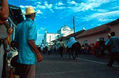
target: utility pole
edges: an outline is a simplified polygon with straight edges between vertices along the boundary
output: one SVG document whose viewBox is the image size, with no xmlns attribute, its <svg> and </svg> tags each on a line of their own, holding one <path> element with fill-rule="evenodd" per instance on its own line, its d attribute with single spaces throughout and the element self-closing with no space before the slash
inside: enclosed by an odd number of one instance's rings
<svg viewBox="0 0 119 78">
<path fill-rule="evenodd" d="M 73 28 L 75 34 L 75 19 L 73 15 Z"/>
</svg>

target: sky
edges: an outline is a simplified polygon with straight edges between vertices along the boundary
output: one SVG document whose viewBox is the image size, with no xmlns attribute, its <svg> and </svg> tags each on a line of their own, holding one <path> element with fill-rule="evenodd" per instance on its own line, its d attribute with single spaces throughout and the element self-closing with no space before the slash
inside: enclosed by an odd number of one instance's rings
<svg viewBox="0 0 119 78">
<path fill-rule="evenodd" d="M 75 31 L 80 31 L 84 26 L 86 30 L 99 26 L 106 23 L 110 22 L 119 18 L 119 0 L 8 0 L 8 3 L 16 6 L 21 7 L 23 13 L 25 13 L 25 8 L 29 6 L 30 6 L 34 7 L 37 12 L 36 18 L 35 21 L 37 26 L 38 32 L 38 33 L 42 35 L 45 31 L 46 30 L 51 33 L 57 33 L 57 32 L 62 26 L 66 25 L 72 28 L 73 28 L 73 15 L 75 18 Z"/>
</svg>

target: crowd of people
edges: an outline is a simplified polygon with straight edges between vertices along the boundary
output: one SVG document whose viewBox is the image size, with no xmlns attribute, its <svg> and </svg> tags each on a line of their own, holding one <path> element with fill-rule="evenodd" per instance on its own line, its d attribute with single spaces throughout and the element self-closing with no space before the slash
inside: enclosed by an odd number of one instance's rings
<svg viewBox="0 0 119 78">
<path fill-rule="evenodd" d="M 45 47 L 41 49 L 41 48 L 38 50 L 42 50 L 43 54 L 49 54 L 47 55 L 54 54 L 58 55 L 59 54 L 62 59 L 63 57 L 63 55 L 66 54 L 72 55 L 72 58 L 75 59 L 75 56 L 74 55 L 78 56 L 78 52 L 81 46 L 79 42 L 74 39 L 76 38 L 72 37 L 66 42 L 68 43 L 65 43 L 61 38 L 60 40 L 55 42 L 54 45 L 50 46 L 45 46 Z M 73 54 L 73 52 L 74 52 L 74 53 Z"/>
<path fill-rule="evenodd" d="M 63 54 L 70 53 L 71 48 L 74 46 L 76 47 L 74 47 L 76 51 L 79 51 L 75 53 L 77 54 L 75 55 L 82 54 L 90 54 L 98 56 L 103 55 L 104 55 L 105 46 L 105 42 L 106 41 L 97 39 L 96 43 L 90 44 L 89 46 L 88 42 L 86 42 L 82 44 L 79 43 L 81 42 L 76 41 L 74 37 L 70 37 L 72 38 L 68 38 L 70 39 L 66 42 L 61 41 L 63 40 L 56 41 L 56 43 L 53 43 L 55 44 L 49 47 L 50 46 L 46 46 L 43 48 L 42 49 L 43 54 L 47 54 L 45 53 L 52 54 L 60 54 L 62 58 L 63 56 Z M 77 46 L 73 45 L 76 44 L 77 44 Z"/>
<path fill-rule="evenodd" d="M 83 54 L 93 55 L 99 58 L 102 58 L 106 56 L 109 56 L 110 60 L 109 64 L 108 65 L 108 66 L 112 66 L 113 61 L 111 60 L 115 60 L 113 58 L 117 59 L 118 61 L 119 59 L 119 40 L 118 40 L 119 38 L 115 36 L 115 32 L 111 32 L 107 34 L 107 40 L 104 40 L 104 38 L 101 38 L 97 39 L 95 43 L 89 44 L 87 40 L 82 44 L 80 44 L 80 42 L 75 40 L 75 38 L 74 37 L 68 38 L 70 39 L 66 42 L 62 42 L 64 41 L 62 39 L 58 41 L 55 41 L 57 42 L 53 44 L 55 45 L 50 46 L 50 48 L 47 46 L 45 46 L 42 50 L 43 53 L 46 54 L 50 55 L 51 54 L 58 54 L 62 57 L 60 58 L 63 58 L 63 55 L 67 55 L 68 54 L 71 58 L 75 60 L 78 55 Z"/>
</svg>

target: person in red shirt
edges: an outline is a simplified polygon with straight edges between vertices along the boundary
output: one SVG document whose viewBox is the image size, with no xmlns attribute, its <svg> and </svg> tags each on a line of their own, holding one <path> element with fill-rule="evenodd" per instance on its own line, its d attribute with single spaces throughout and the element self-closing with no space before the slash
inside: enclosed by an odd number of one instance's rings
<svg viewBox="0 0 119 78">
<path fill-rule="evenodd" d="M 91 45 L 91 51 L 92 55 L 95 55 L 95 44 L 93 42 Z"/>
<path fill-rule="evenodd" d="M 99 39 L 98 38 L 95 44 L 95 50 L 96 56 L 99 56 L 99 53 L 100 49 L 99 51 L 100 47 Z"/>
</svg>

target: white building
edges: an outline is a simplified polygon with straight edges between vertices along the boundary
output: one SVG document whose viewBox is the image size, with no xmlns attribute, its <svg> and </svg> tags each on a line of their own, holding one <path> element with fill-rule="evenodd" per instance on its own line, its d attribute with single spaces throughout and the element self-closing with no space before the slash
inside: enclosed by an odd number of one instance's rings
<svg viewBox="0 0 119 78">
<path fill-rule="evenodd" d="M 45 30 L 44 40 L 43 41 L 45 42 L 42 42 L 46 45 L 49 44 L 47 45 L 52 45 L 54 43 L 51 41 L 58 39 L 59 34 L 55 33 L 49 33 L 46 31 Z"/>
<path fill-rule="evenodd" d="M 52 40 L 53 41 L 59 38 L 60 37 L 65 37 L 73 33 L 74 33 L 73 29 L 72 29 L 69 27 L 65 25 L 64 27 L 63 25 L 60 29 L 60 31 L 59 29 L 57 33 L 49 33 L 46 31 L 45 30 L 44 40 L 42 40 L 42 44 L 45 46 L 46 45 L 52 45 L 53 44 Z"/>
<path fill-rule="evenodd" d="M 73 33 L 74 33 L 73 29 L 72 29 L 69 27 L 65 25 L 61 27 L 59 31 L 58 29 L 58 34 L 61 34 L 58 36 L 62 37 L 65 37 Z"/>
</svg>

